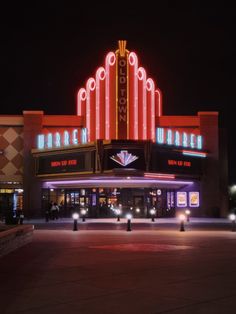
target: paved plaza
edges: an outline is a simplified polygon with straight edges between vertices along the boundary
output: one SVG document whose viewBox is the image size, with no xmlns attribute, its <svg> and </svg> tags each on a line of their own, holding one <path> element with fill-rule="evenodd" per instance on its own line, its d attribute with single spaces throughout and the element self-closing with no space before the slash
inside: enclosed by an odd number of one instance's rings
<svg viewBox="0 0 236 314">
<path fill-rule="evenodd" d="M 72 220 L 62 220 L 46 224 L 43 220 L 27 221 L 35 224 L 35 228 L 32 242 L 0 259 L 0 313 L 33 313 L 37 314 L 50 313 L 74 313 L 123 314 L 186 313 L 190 314 L 201 313 L 236 313 L 236 232 L 232 232 L 230 223 L 226 220 L 202 220 L 194 219 L 187 225 L 185 232 L 180 232 L 178 222 L 173 219 L 151 223 L 147 220 L 133 222 L 131 232 L 127 232 L 125 220 L 118 223 L 111 220 L 87 221 L 78 225 L 78 231 L 72 231 Z"/>
</svg>

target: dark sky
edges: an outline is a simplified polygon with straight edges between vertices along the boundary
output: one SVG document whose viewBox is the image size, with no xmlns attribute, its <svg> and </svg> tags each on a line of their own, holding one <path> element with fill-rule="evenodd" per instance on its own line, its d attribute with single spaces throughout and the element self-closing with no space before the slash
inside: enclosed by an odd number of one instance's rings
<svg viewBox="0 0 236 314">
<path fill-rule="evenodd" d="M 0 19 L 0 68 L 1 86 L 0 101 L 1 105 L 0 114 L 21 114 L 23 110 L 44 110 L 45 114 L 76 114 L 76 91 L 83 86 L 87 78 L 95 73 L 97 67 L 104 64 L 105 55 L 108 51 L 117 49 L 117 39 L 127 39 L 128 49 L 138 54 L 140 64 L 146 68 L 149 76 L 153 78 L 163 92 L 164 114 L 171 115 L 195 115 L 199 111 L 220 111 L 220 126 L 226 128 L 229 133 L 236 133 L 236 123 L 231 109 L 235 104 L 234 89 L 236 84 L 235 69 L 235 26 L 236 14 L 232 4 L 203 1 L 155 1 L 156 7 L 149 2 L 142 2 L 142 5 L 124 1 L 93 5 L 93 1 L 82 1 L 88 4 L 72 4 L 68 1 L 48 3 L 33 1 L 31 6 L 24 5 L 22 1 L 17 5 L 11 3 L 1 8 Z M 232 135 L 229 142 L 231 181 L 236 181 L 236 170 L 233 162 L 236 157 L 236 149 Z M 111 8 L 111 3 L 116 5 L 117 9 Z"/>
</svg>

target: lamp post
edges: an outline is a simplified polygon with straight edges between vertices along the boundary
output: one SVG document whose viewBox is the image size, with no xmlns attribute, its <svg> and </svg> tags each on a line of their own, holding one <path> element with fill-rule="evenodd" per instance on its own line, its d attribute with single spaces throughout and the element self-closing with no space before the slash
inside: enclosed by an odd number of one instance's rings
<svg viewBox="0 0 236 314">
<path fill-rule="evenodd" d="M 185 231 L 184 222 L 186 220 L 186 216 L 184 214 L 180 214 L 179 216 L 180 224 L 180 229 L 181 233 L 183 231 Z"/>
<path fill-rule="evenodd" d="M 127 217 L 127 231 L 131 231 L 131 223 L 132 215 L 131 214 L 127 214 L 126 219 Z"/>
<path fill-rule="evenodd" d="M 232 213 L 232 214 L 229 215 L 229 219 L 230 219 L 232 224 L 231 231 L 234 232 L 236 231 L 236 215 Z"/>
<path fill-rule="evenodd" d="M 72 217 L 74 221 L 73 226 L 73 231 L 77 231 L 78 230 L 77 223 L 79 216 L 79 214 L 77 213 L 73 213 Z"/>
<path fill-rule="evenodd" d="M 85 220 L 86 210 L 84 209 L 81 210 L 82 219 L 83 223 Z"/>
<path fill-rule="evenodd" d="M 24 218 L 24 214 L 22 213 L 21 212 L 19 222 L 22 226 Z"/>
<path fill-rule="evenodd" d="M 186 209 L 185 212 L 187 218 L 187 222 L 190 222 L 190 213 L 191 213 L 189 209 Z"/>
<path fill-rule="evenodd" d="M 120 221 L 121 210 L 118 208 L 118 210 L 117 208 L 115 212 L 117 216 L 117 221 Z"/>
<path fill-rule="evenodd" d="M 154 222 L 155 221 L 154 217 L 156 213 L 155 207 L 154 209 L 153 207 L 150 211 L 151 217 L 151 221 Z"/>
<path fill-rule="evenodd" d="M 49 210 L 47 209 L 45 213 L 45 219 L 47 223 L 49 220 Z"/>
</svg>

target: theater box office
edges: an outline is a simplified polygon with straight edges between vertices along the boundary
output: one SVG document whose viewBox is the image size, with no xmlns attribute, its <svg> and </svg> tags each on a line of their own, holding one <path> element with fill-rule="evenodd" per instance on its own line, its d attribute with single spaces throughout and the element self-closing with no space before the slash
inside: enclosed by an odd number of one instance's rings
<svg viewBox="0 0 236 314">
<path fill-rule="evenodd" d="M 85 210 L 87 217 L 113 217 L 117 208 L 123 209 L 121 213 L 132 212 L 134 217 L 149 217 L 150 209 L 154 208 L 158 217 L 171 217 L 188 208 L 194 216 L 225 217 L 228 211 L 227 194 L 227 157 L 225 143 L 218 121 L 218 112 L 198 112 L 196 116 L 163 116 L 162 105 L 162 93 L 154 81 L 139 63 L 136 53 L 126 50 L 126 41 L 119 41 L 118 49 L 105 55 L 104 65 L 98 68 L 93 76 L 88 79 L 84 87 L 78 89 L 76 115 L 45 115 L 43 111 L 24 111 L 22 115 L 13 116 L 7 115 L 0 116 L 0 210 L 2 215 L 8 206 L 14 211 L 18 208 L 22 208 L 26 216 L 35 217 L 44 215 L 51 202 L 56 202 L 60 207 L 60 216 L 69 218 L 74 210 Z"/>
</svg>

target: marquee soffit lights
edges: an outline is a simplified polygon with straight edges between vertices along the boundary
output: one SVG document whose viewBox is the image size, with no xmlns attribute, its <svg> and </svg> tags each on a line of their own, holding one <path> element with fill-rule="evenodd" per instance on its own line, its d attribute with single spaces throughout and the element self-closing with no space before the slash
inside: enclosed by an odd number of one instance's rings
<svg viewBox="0 0 236 314">
<path fill-rule="evenodd" d="M 109 180 L 105 179 L 97 179 L 99 180 L 93 179 L 89 180 L 85 179 L 87 180 L 75 180 L 55 181 L 46 181 L 46 184 L 49 185 L 56 185 L 63 184 L 67 185 L 74 184 L 82 184 L 95 183 L 93 184 L 100 183 L 111 183 L 113 182 L 118 184 L 121 183 L 129 182 L 130 183 L 143 183 L 158 184 L 158 183 L 174 185 L 178 184 L 183 185 L 190 185 L 194 183 L 193 181 L 173 180 L 172 181 L 170 180 L 144 179 L 143 180 L 137 179 L 138 180 L 131 179 L 127 180 L 127 181 L 123 179 L 113 179 Z"/>
</svg>

